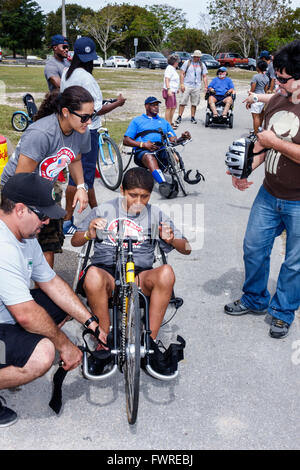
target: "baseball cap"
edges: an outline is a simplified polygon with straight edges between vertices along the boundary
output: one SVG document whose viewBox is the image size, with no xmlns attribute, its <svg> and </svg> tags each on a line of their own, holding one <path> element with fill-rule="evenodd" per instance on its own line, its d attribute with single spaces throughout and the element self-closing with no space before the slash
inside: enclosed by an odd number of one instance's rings
<svg viewBox="0 0 300 470">
<path fill-rule="evenodd" d="M 79 58 L 82 62 L 88 62 L 97 59 L 96 48 L 94 41 L 88 37 L 81 37 L 76 40 L 74 46 L 74 52 Z"/>
<path fill-rule="evenodd" d="M 265 50 L 263 50 L 260 54 L 259 58 L 270 58 L 270 54 L 269 51 Z"/>
<path fill-rule="evenodd" d="M 200 50 L 195 50 L 193 54 L 192 53 L 192 57 L 201 57 L 202 54 Z"/>
<path fill-rule="evenodd" d="M 218 71 L 219 72 L 227 72 L 227 68 L 223 66 L 219 68 Z"/>
<path fill-rule="evenodd" d="M 157 97 L 152 96 L 150 96 L 146 98 L 144 103 L 145 105 L 148 104 L 157 103 L 155 102 L 160 103 L 162 102 L 160 101 L 156 98 Z"/>
<path fill-rule="evenodd" d="M 51 46 L 55 46 L 61 44 L 69 45 L 68 40 L 67 38 L 62 35 L 58 34 L 51 37 Z"/>
<path fill-rule="evenodd" d="M 48 180 L 34 173 L 18 173 L 9 178 L 9 179 L 5 184 L 2 190 L 2 196 L 16 203 L 20 202 L 28 206 L 32 206 L 39 212 L 53 219 L 63 218 L 67 212 L 59 206 L 55 201 L 55 195 L 52 183 Z"/>
</svg>

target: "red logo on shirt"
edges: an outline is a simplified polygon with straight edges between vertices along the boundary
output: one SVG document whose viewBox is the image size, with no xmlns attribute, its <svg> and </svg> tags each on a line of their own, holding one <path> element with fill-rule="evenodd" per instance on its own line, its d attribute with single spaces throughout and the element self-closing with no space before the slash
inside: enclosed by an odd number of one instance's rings
<svg viewBox="0 0 300 470">
<path fill-rule="evenodd" d="M 73 151 L 67 147 L 63 147 L 58 151 L 56 155 L 45 158 L 40 164 L 39 168 L 39 172 L 40 176 L 52 181 L 57 175 L 73 161 L 76 157 Z"/>
</svg>

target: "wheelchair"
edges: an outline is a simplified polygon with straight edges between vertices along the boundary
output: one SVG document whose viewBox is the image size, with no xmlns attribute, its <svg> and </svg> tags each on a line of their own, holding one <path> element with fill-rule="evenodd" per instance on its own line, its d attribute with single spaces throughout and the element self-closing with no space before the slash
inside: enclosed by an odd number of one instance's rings
<svg viewBox="0 0 300 470">
<path fill-rule="evenodd" d="M 226 117 L 222 116 L 225 105 L 224 101 L 222 100 L 216 102 L 216 108 L 218 116 L 214 117 L 209 102 L 209 96 L 214 96 L 214 94 L 209 91 L 206 92 L 205 99 L 207 102 L 207 106 L 205 120 L 205 127 L 209 127 L 211 125 L 223 125 L 227 126 L 232 129 L 233 125 L 233 121 L 234 115 L 233 110 L 234 106 L 234 102 L 236 95 L 234 94 L 228 94 L 228 96 L 231 96 L 233 101 L 230 107 Z"/>
<path fill-rule="evenodd" d="M 82 370 L 84 378 L 95 381 L 105 380 L 115 374 L 117 370 L 124 374 L 127 416 L 129 424 L 134 424 L 137 418 L 139 397 L 140 369 L 142 365 L 147 374 L 158 380 L 169 381 L 175 379 L 178 374 L 178 367 L 168 375 L 160 374 L 151 367 L 150 356 L 154 352 L 152 348 L 154 343 L 150 337 L 149 298 L 145 296 L 135 282 L 134 263 L 132 252 L 132 245 L 136 240 L 132 237 L 124 236 L 124 231 L 120 223 L 117 232 L 114 236 L 117 244 L 116 251 L 115 288 L 112 296 L 109 300 L 109 307 L 111 319 L 111 330 L 108 336 L 107 343 L 109 351 L 92 349 L 87 339 L 90 334 L 94 343 L 98 341 L 97 334 L 87 328 L 83 332 L 83 338 L 84 344 L 81 348 L 83 352 L 83 361 Z M 78 284 L 85 268 L 88 264 L 93 246 L 93 240 L 84 245 L 79 255 L 79 260 L 73 284 L 73 289 L 77 294 L 81 294 Z M 169 320 L 165 320 L 161 326 L 169 322 L 183 303 L 182 299 L 175 296 L 174 291 L 170 302 L 176 310 Z M 177 350 L 183 351 L 185 344 L 183 339 L 178 335 L 177 340 L 180 344 L 170 344 L 168 351 L 172 348 L 172 354 L 177 354 Z M 108 362 L 100 373 L 91 370 L 90 365 L 100 359 Z M 156 263 L 166 263 L 166 254 L 160 250 L 156 256 Z M 113 233 L 108 230 L 103 230 L 96 234 L 102 241 Z M 127 260 L 125 262 L 124 243 L 128 248 Z"/>
<path fill-rule="evenodd" d="M 24 132 L 27 128 L 33 121 L 34 116 L 37 112 L 37 107 L 34 100 L 33 96 L 28 93 L 23 96 L 24 107 L 27 109 L 27 113 L 24 111 L 18 111 L 14 112 L 11 119 L 11 123 L 14 130 L 18 132 Z"/>
</svg>

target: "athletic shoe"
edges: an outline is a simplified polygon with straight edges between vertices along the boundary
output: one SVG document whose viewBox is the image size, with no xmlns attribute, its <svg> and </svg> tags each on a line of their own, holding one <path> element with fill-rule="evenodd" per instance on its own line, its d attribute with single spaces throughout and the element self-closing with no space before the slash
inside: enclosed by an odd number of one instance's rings
<svg viewBox="0 0 300 470">
<path fill-rule="evenodd" d="M 269 331 L 270 336 L 273 338 L 280 339 L 288 335 L 290 324 L 284 321 L 274 317 L 272 317 L 271 327 Z"/>
<path fill-rule="evenodd" d="M 4 405 L 6 405 L 6 402 L 4 398 L 0 396 L 0 428 L 9 426 L 13 424 L 17 421 L 18 418 L 16 413 L 12 410 Z"/>
<path fill-rule="evenodd" d="M 196 124 L 197 124 L 197 120 L 193 117 L 191 117 L 191 123 Z"/>
<path fill-rule="evenodd" d="M 77 229 L 77 228 L 73 223 L 73 218 L 72 216 L 71 220 L 67 220 L 63 222 L 63 232 L 65 236 L 73 236 Z"/>
<path fill-rule="evenodd" d="M 180 115 L 179 115 L 176 120 L 175 123 L 175 124 L 179 125 L 181 123 L 182 119 Z"/>
<path fill-rule="evenodd" d="M 247 307 L 241 302 L 241 298 L 232 303 L 225 305 L 224 308 L 225 313 L 232 315 L 237 315 L 235 316 L 246 314 L 250 312 L 256 313 L 258 314 L 262 314 L 267 312 L 267 309 L 260 311 L 255 310 L 252 308 Z"/>
</svg>

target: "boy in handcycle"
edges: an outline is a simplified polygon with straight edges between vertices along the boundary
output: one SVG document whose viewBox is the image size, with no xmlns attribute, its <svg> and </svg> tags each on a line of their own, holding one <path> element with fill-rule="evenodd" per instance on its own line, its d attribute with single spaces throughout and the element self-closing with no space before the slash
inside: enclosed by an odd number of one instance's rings
<svg viewBox="0 0 300 470">
<path fill-rule="evenodd" d="M 166 158 L 164 150 L 158 151 L 162 144 L 162 132 L 168 134 L 171 142 L 178 143 L 192 138 L 188 131 L 183 132 L 181 136 L 177 139 L 175 132 L 169 122 L 159 116 L 159 105 L 161 102 L 156 97 L 151 96 L 145 99 L 145 109 L 146 113 L 133 119 L 126 130 L 123 141 L 124 146 L 134 147 L 134 161 L 137 166 L 144 167 L 150 170 L 154 179 L 159 185 L 159 191 L 166 198 L 172 190 L 172 184 L 167 182 L 163 173 L 165 166 Z"/>
<path fill-rule="evenodd" d="M 100 338 L 106 345 L 110 328 L 110 321 L 108 301 L 112 294 L 115 287 L 114 282 L 116 242 L 113 235 L 117 232 L 118 221 L 122 222 L 125 230 L 124 236 L 135 236 L 139 234 L 145 234 L 145 239 L 134 243 L 133 250 L 135 265 L 136 282 L 146 296 L 150 297 L 149 311 L 151 336 L 152 340 L 156 338 L 172 295 L 175 277 L 172 267 L 167 263 L 153 269 L 155 246 L 156 241 L 166 253 L 176 249 L 179 253 L 187 255 L 191 252 L 190 245 L 173 223 L 157 206 L 150 205 L 149 202 L 154 183 L 153 177 L 146 169 L 135 167 L 127 171 L 124 176 L 121 188 L 122 196 L 102 204 L 92 210 L 89 215 L 81 222 L 71 240 L 72 245 L 77 247 L 82 246 L 89 240 L 95 240 L 94 247 L 94 253 L 91 259 L 91 263 L 84 271 L 77 288 L 77 292 L 87 297 L 88 304 L 92 312 L 99 320 Z M 112 230 L 111 236 L 102 241 L 97 238 L 97 230 L 105 230 Z M 158 227 L 158 234 L 155 241 L 149 237 L 154 227 Z"/>
</svg>

